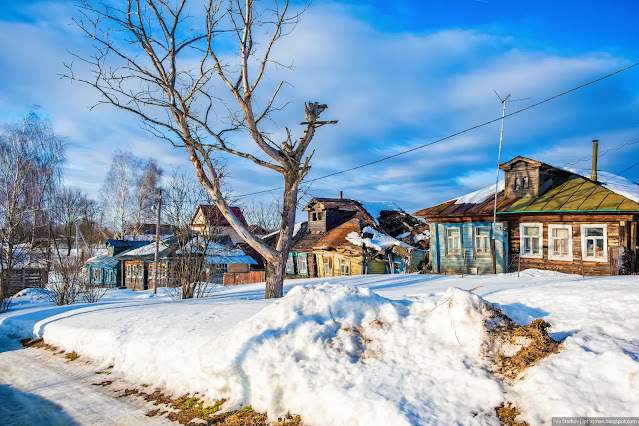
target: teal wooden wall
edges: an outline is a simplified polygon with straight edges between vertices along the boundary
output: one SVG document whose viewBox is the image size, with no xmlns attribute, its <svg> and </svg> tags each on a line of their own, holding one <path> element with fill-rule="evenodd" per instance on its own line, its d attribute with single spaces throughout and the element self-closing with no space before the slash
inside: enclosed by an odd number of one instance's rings
<svg viewBox="0 0 639 426">
<path fill-rule="evenodd" d="M 434 273 L 453 274 L 461 274 L 464 266 L 464 258 L 460 256 L 446 256 L 446 227 L 457 227 L 461 229 L 461 240 L 462 252 L 465 257 L 465 267 L 464 274 L 469 274 L 472 268 L 477 268 L 479 274 L 492 274 L 492 256 L 479 255 L 475 253 L 474 244 L 474 227 L 489 226 L 491 230 L 491 240 L 493 235 L 493 222 L 470 222 L 468 223 L 445 223 L 431 224 L 431 231 L 430 252 Z M 507 250 L 508 244 L 507 226 L 500 221 L 494 226 L 497 273 L 506 272 L 508 255 Z"/>
</svg>

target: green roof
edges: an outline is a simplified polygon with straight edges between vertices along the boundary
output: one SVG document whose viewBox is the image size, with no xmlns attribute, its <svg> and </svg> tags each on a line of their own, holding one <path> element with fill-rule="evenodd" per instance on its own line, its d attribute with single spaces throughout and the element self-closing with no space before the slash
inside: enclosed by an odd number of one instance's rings
<svg viewBox="0 0 639 426">
<path fill-rule="evenodd" d="M 502 205 L 498 210 L 499 214 L 532 212 L 594 212 L 617 211 L 639 211 L 639 204 L 602 186 L 595 182 L 577 175 L 572 175 L 567 181 L 552 188 L 536 197 L 518 199 L 510 205 Z"/>
</svg>

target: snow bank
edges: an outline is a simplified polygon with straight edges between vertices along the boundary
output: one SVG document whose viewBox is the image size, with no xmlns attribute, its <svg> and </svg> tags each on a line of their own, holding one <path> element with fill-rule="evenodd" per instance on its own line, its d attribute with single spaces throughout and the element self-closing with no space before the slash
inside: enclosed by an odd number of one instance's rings
<svg viewBox="0 0 639 426">
<path fill-rule="evenodd" d="M 409 248 L 413 247 L 385 234 L 379 232 L 370 227 L 366 226 L 362 231 L 362 235 L 360 235 L 356 232 L 349 233 L 346 237 L 347 241 L 355 245 L 360 246 L 364 245 L 365 246 L 380 251 L 393 246 L 397 246 Z M 371 234 L 371 237 L 364 237 L 363 234 Z"/>
<path fill-rule="evenodd" d="M 486 326 L 495 321 L 492 307 L 476 295 L 459 289 L 449 289 L 438 303 L 428 299 L 418 299 L 409 304 L 391 301 L 375 294 L 368 289 L 326 284 L 316 286 L 299 286 L 290 291 L 286 296 L 206 345 L 200 353 L 200 362 L 211 383 L 208 397 L 229 398 L 225 408 L 238 408 L 249 403 L 257 411 L 266 411 L 273 420 L 289 411 L 301 414 L 305 423 L 330 425 L 409 424 L 497 424 L 494 410 L 503 400 L 503 388 L 489 373 L 482 353 L 487 335 Z"/>
</svg>

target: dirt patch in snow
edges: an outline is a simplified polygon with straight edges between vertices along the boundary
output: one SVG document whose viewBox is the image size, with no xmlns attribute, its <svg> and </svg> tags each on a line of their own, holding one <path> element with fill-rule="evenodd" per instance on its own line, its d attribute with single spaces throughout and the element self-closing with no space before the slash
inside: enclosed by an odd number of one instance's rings
<svg viewBox="0 0 639 426">
<path fill-rule="evenodd" d="M 499 342 L 500 346 L 500 350 L 493 361 L 496 368 L 495 373 L 500 376 L 509 379 L 515 379 L 527 369 L 539 361 L 551 355 L 559 352 L 561 348 L 561 342 L 554 340 L 548 333 L 548 329 L 552 326 L 548 322 L 541 319 L 536 319 L 526 326 L 512 326 L 515 323 L 509 319 L 511 326 L 504 329 L 498 330 L 496 338 Z"/>
<path fill-rule="evenodd" d="M 505 404 L 500 407 L 496 408 L 496 412 L 497 416 L 504 425 L 509 426 L 529 426 L 527 422 L 520 422 L 516 420 L 517 416 L 521 414 L 520 410 L 512 405 Z"/>
<path fill-rule="evenodd" d="M 238 410 L 227 412 L 220 412 L 225 400 L 218 400 L 212 405 L 205 405 L 203 400 L 195 396 L 186 395 L 178 398 L 173 398 L 157 389 L 151 393 L 147 393 L 134 389 L 125 389 L 119 397 L 137 396 L 142 397 L 145 401 L 153 403 L 159 407 L 146 413 L 148 417 L 166 416 L 169 420 L 183 424 L 200 424 L 226 426 L 263 425 L 271 425 L 266 414 L 254 411 L 251 406 L 244 407 Z M 283 425 L 302 426 L 301 417 L 288 414 L 274 424 Z"/>
</svg>

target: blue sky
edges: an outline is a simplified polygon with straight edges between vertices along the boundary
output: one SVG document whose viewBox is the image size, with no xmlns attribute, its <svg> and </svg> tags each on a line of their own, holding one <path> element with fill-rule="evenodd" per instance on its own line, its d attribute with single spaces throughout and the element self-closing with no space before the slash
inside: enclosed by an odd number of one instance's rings
<svg viewBox="0 0 639 426">
<path fill-rule="evenodd" d="M 304 100 L 316 100 L 329 105 L 324 117 L 341 121 L 337 125 L 320 129 L 314 143 L 316 151 L 311 178 L 357 165 L 435 140 L 501 115 L 501 105 L 492 90 L 530 100 L 509 104 L 511 111 L 638 61 L 637 1 L 513 2 L 487 0 L 334 2 L 315 0 L 292 37 L 284 39 L 276 52 L 282 61 L 295 63 L 294 71 L 276 71 L 272 74 L 291 83 L 283 94 L 291 103 L 277 118 L 279 132 L 284 126 L 295 127 L 301 118 Z M 99 98 L 88 88 L 59 78 L 69 50 L 80 53 L 89 51 L 86 42 L 70 23 L 75 9 L 70 1 L 0 1 L 0 122 L 15 120 L 35 105 L 39 105 L 58 133 L 69 138 L 67 183 L 95 194 L 100 187 L 113 149 L 126 146 L 139 156 L 154 155 L 166 169 L 179 165 L 190 166 L 183 153 L 143 132 L 135 118 L 109 107 L 90 108 Z M 592 139 L 599 138 L 601 150 L 639 140 L 639 69 L 635 69 L 506 120 L 502 162 L 521 154 L 559 166 L 589 157 Z M 349 197 L 367 200 L 392 200 L 410 212 L 494 183 L 499 123 L 374 166 L 314 183 L 308 192 L 316 196 L 336 196 L 340 189 Z M 280 186 L 280 176 L 245 162 L 229 159 L 230 186 L 239 194 Z M 599 159 L 600 168 L 617 174 L 639 159 L 639 142 L 608 153 Z M 639 165 L 623 175 L 639 182 Z M 588 168 L 590 161 L 580 161 L 573 166 Z"/>
</svg>

